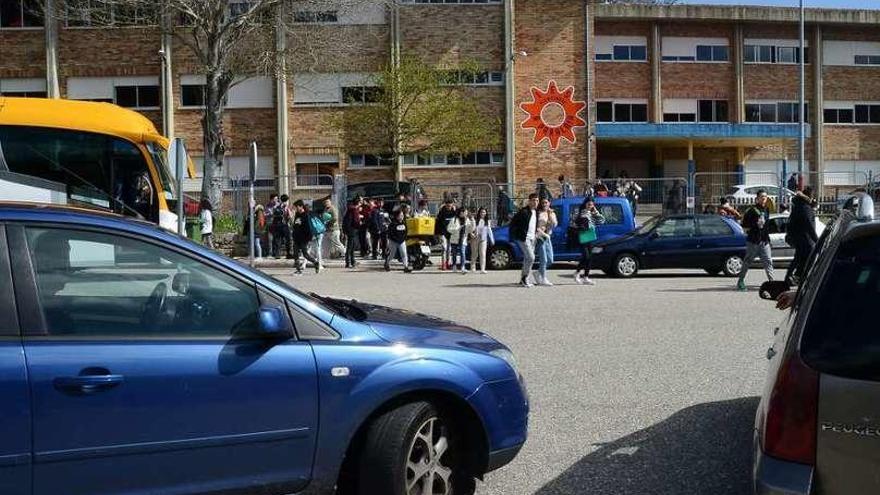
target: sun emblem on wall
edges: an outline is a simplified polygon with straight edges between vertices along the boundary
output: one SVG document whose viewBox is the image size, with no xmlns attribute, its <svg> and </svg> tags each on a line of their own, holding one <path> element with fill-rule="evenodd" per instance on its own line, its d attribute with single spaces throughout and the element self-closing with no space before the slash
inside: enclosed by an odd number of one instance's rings
<svg viewBox="0 0 880 495">
<path fill-rule="evenodd" d="M 549 141 L 551 150 L 558 150 L 560 139 L 564 139 L 572 143 L 576 143 L 575 128 L 584 127 L 588 124 L 578 115 L 586 106 L 586 102 L 573 100 L 574 89 L 571 85 L 562 91 L 559 90 L 556 81 L 550 80 L 546 92 L 537 87 L 531 87 L 532 101 L 520 104 L 520 108 L 530 116 L 520 124 L 523 129 L 534 129 L 534 144 L 540 144 L 545 138 Z"/>
</svg>

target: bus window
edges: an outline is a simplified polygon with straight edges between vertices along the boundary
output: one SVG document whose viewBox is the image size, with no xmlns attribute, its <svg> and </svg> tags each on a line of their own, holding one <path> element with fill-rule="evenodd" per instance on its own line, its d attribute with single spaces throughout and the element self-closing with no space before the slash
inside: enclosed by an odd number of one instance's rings
<svg viewBox="0 0 880 495">
<path fill-rule="evenodd" d="M 166 162 L 166 150 L 159 144 L 152 142 L 148 142 L 146 146 L 152 158 L 153 162 L 156 166 L 160 179 L 164 196 L 166 200 L 172 200 L 176 199 L 175 181 L 173 180 L 169 166 Z"/>
<path fill-rule="evenodd" d="M 99 134 L 70 130 L 17 126 L 0 126 L 0 148 L 9 171 L 52 181 L 66 185 L 68 198 L 74 203 L 82 203 L 107 209 L 126 215 L 141 217 L 154 222 L 158 222 L 158 204 L 149 174 L 148 165 L 139 149 L 134 144 L 124 140 Z"/>
</svg>

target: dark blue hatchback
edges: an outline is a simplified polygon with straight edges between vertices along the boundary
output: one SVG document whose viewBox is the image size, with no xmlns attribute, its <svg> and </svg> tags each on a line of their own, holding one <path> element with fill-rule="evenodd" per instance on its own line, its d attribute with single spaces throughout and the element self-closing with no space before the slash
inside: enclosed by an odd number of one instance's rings
<svg viewBox="0 0 880 495">
<path fill-rule="evenodd" d="M 526 439 L 529 406 L 523 382 L 508 348 L 478 331 L 429 316 L 349 301 L 304 294 L 269 277 L 148 224 L 71 209 L 0 204 L 0 439 L 0 493 L 7 495 L 48 495 L 254 493 L 330 492 L 363 494 L 472 493 L 476 478 L 513 460 Z"/>
<path fill-rule="evenodd" d="M 741 226 L 731 219 L 715 215 L 678 215 L 653 218 L 637 229 L 621 237 L 596 244 L 593 249 L 593 266 L 617 277 L 633 277 L 642 269 L 673 268 L 702 269 L 713 275 L 723 273 L 728 276 L 737 276 L 742 270 L 746 247 L 746 238 Z"/>
</svg>

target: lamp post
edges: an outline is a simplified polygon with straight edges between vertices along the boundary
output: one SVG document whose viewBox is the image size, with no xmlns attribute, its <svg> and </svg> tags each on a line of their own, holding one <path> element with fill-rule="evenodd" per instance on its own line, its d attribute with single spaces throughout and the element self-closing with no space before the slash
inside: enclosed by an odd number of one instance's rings
<svg viewBox="0 0 880 495">
<path fill-rule="evenodd" d="M 799 47 L 799 76 L 800 80 L 799 99 L 799 144 L 798 177 L 799 187 L 803 180 L 805 156 L 805 59 L 804 55 L 805 35 L 805 15 L 804 0 L 800 0 Z M 821 49 L 819 47 L 813 47 L 813 51 Z"/>
</svg>

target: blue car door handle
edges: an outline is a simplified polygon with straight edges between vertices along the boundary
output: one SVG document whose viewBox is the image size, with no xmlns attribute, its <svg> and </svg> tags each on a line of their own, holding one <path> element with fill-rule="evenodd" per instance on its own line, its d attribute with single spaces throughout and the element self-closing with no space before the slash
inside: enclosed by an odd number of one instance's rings
<svg viewBox="0 0 880 495">
<path fill-rule="evenodd" d="M 65 377 L 58 377 L 53 380 L 53 384 L 56 389 L 67 392 L 74 392 L 87 394 L 109 389 L 121 384 L 124 380 L 124 375 L 107 374 L 105 375 L 92 375 Z"/>
</svg>

